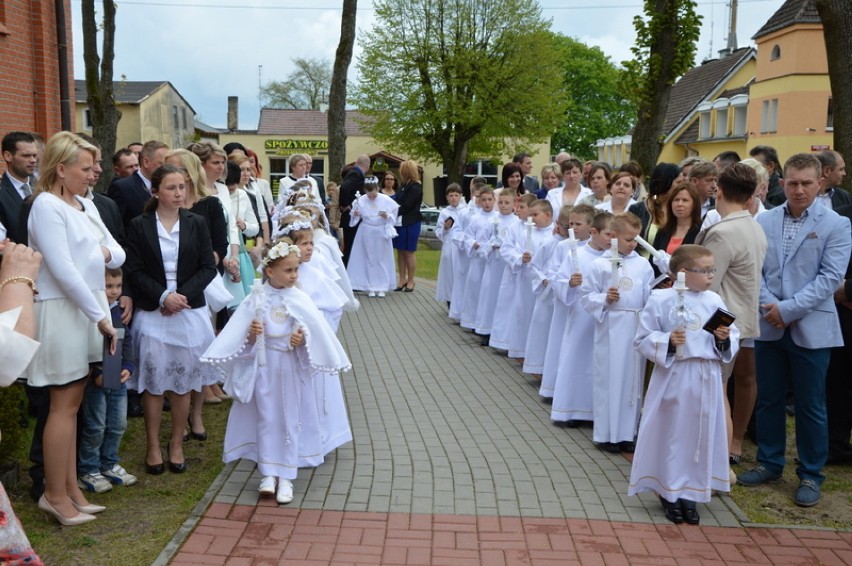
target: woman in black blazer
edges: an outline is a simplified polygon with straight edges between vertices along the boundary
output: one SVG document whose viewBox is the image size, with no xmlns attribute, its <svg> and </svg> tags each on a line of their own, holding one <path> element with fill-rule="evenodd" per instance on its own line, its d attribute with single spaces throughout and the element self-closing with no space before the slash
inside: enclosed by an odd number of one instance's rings
<svg viewBox="0 0 852 566">
<path fill-rule="evenodd" d="M 697 189 L 686 179 L 675 183 L 669 192 L 666 203 L 666 222 L 658 231 L 653 242 L 654 248 L 671 254 L 681 245 L 694 243 L 696 237 L 700 230 L 701 222 L 701 205 Z M 658 268 L 652 263 L 656 277 L 660 275 Z"/>
<path fill-rule="evenodd" d="M 152 174 L 152 198 L 146 206 L 145 212 L 131 222 L 127 238 L 128 248 L 125 266 L 128 281 L 133 289 L 136 309 L 132 328 L 138 370 L 130 380 L 142 394 L 147 440 L 146 473 L 159 474 L 164 471 L 163 458 L 160 450 L 159 435 L 164 393 L 170 392 L 172 428 L 168 451 L 169 469 L 177 474 L 186 470 L 183 452 L 183 435 L 188 416 L 191 391 L 200 391 L 201 387 L 216 380 L 211 372 L 206 372 L 198 360 L 214 338 L 213 328 L 206 308 L 204 289 L 216 274 L 210 234 L 203 218 L 184 209 L 186 190 L 183 171 L 172 165 L 163 165 Z"/>
<path fill-rule="evenodd" d="M 412 292 L 415 285 L 414 279 L 416 268 L 416 258 L 415 254 L 419 239 L 422 216 L 420 210 L 423 198 L 423 192 L 418 164 L 411 159 L 400 164 L 400 174 L 402 181 L 402 186 L 396 194 L 396 200 L 399 205 L 398 215 L 401 223 L 397 228 L 398 235 L 393 241 L 393 246 L 398 252 L 398 285 L 396 291 Z"/>
</svg>

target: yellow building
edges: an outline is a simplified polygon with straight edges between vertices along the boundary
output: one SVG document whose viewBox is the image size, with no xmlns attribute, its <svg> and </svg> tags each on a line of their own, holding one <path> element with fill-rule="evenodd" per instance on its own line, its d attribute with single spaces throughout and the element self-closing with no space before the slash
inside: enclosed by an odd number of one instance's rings
<svg viewBox="0 0 852 566">
<path fill-rule="evenodd" d="M 746 158 L 750 149 L 758 145 L 775 147 L 782 161 L 794 153 L 830 149 L 833 137 L 833 114 L 823 29 L 813 0 L 787 0 L 755 35 L 756 49 L 740 49 L 725 57 L 705 62 L 688 72 L 674 85 L 663 129 L 663 145 L 658 161 L 676 163 L 689 156 L 711 159 L 723 151 L 733 150 Z M 631 137 L 623 136 L 598 141 L 598 158 L 617 165 L 629 159 Z"/>
<path fill-rule="evenodd" d="M 239 142 L 259 155 L 264 175 L 277 188 L 277 180 L 289 174 L 288 158 L 295 153 L 308 154 L 313 158 L 312 175 L 325 180 L 330 178 L 328 158 L 327 115 L 324 111 L 262 108 L 257 131 L 236 130 L 220 134 L 218 143 L 222 145 L 232 142 Z M 373 171 L 394 171 L 399 178 L 398 170 L 399 164 L 408 157 L 391 153 L 375 142 L 361 126 L 367 118 L 355 111 L 347 111 L 345 130 L 347 134 L 345 157 L 346 163 L 353 163 L 358 155 L 367 154 L 373 159 Z M 445 180 L 442 165 L 421 162 L 424 191 L 424 203 L 441 205 Z M 499 180 L 500 164 L 511 161 L 512 155 L 495 156 L 493 161 L 477 161 L 469 164 L 465 172 L 465 177 L 485 176 L 493 185 Z M 550 161 L 549 142 L 533 147 L 533 175 L 538 175 L 542 167 Z"/>
<path fill-rule="evenodd" d="M 782 161 L 794 153 L 830 149 L 833 141 L 833 116 L 827 58 L 822 25 L 813 0 L 787 0 L 754 36 L 758 51 L 756 80 L 751 86 L 749 95 L 748 146 L 765 145 L 775 147 Z"/>
<path fill-rule="evenodd" d="M 195 111 L 169 81 L 115 81 L 114 86 L 114 95 L 118 108 L 122 113 L 117 130 L 116 148 L 120 148 L 134 142 L 145 142 L 151 140 L 161 140 L 173 148 L 184 147 L 194 140 L 195 132 Z M 81 131 L 91 134 L 92 126 L 87 100 L 85 81 L 75 80 L 76 123 Z"/>
</svg>

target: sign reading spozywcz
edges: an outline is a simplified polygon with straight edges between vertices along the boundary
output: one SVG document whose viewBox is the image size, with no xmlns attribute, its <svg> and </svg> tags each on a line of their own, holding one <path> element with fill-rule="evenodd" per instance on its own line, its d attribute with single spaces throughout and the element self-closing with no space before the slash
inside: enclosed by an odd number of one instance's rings
<svg viewBox="0 0 852 566">
<path fill-rule="evenodd" d="M 327 153 L 329 145 L 328 141 L 324 139 L 268 139 L 264 141 L 264 149 L 266 154 L 271 155 L 290 155 L 296 153 L 308 153 L 313 155 L 319 153 Z"/>
</svg>

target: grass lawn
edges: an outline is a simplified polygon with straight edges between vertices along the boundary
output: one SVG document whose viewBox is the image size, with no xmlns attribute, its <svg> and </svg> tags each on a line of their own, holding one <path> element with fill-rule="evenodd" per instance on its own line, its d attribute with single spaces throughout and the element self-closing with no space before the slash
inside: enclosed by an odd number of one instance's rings
<svg viewBox="0 0 852 566">
<path fill-rule="evenodd" d="M 222 450 L 225 426 L 231 401 L 216 405 L 205 405 L 204 416 L 209 439 L 204 442 L 190 440 L 183 446 L 189 470 L 182 474 L 165 473 L 158 476 L 147 475 L 144 471 L 145 441 L 144 423 L 142 418 L 129 419 L 121 449 L 122 465 L 140 480 L 131 487 L 117 487 L 103 494 L 87 494 L 90 502 L 107 506 L 108 510 L 98 515 L 97 521 L 75 527 L 61 527 L 54 519 L 38 509 L 29 495 L 30 480 L 26 470 L 28 460 L 25 452 L 19 459 L 22 464 L 21 479 L 18 486 L 9 492 L 13 506 L 35 550 L 47 565 L 85 564 L 110 566 L 119 564 L 129 566 L 151 564 L 174 535 L 204 494 L 222 468 Z M 170 425 L 169 413 L 164 413 L 161 441 L 165 451 Z"/>
</svg>

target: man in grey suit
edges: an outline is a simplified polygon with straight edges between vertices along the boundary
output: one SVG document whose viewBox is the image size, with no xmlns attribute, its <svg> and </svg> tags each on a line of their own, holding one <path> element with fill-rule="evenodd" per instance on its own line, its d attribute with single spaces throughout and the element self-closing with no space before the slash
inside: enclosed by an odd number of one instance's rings
<svg viewBox="0 0 852 566">
<path fill-rule="evenodd" d="M 760 215 L 757 220 L 764 230 L 769 244 L 762 272 L 760 298 L 763 315 L 760 321 L 760 336 L 756 342 L 758 395 L 756 415 L 757 421 L 758 467 L 739 476 L 739 483 L 748 487 L 779 481 L 785 464 L 786 433 L 785 396 L 790 382 L 795 396 L 796 439 L 799 462 L 796 472 L 801 482 L 793 499 L 798 506 L 808 507 L 818 504 L 828 448 L 825 386 L 831 348 L 844 344 L 834 302 L 834 294 L 844 276 L 852 249 L 852 237 L 849 220 L 826 207 L 815 204 L 822 168 L 818 158 L 805 153 L 792 156 L 785 164 L 783 185 L 786 198 L 785 204 Z"/>
<path fill-rule="evenodd" d="M 38 150 L 35 136 L 27 132 L 12 131 L 5 135 L 0 146 L 6 166 L 6 171 L 0 179 L 0 233 L 0 240 L 8 238 L 15 242 L 21 242 L 26 226 L 20 226 L 20 211 L 24 198 L 32 193 L 31 178 L 37 165 L 38 157 Z"/>
</svg>

